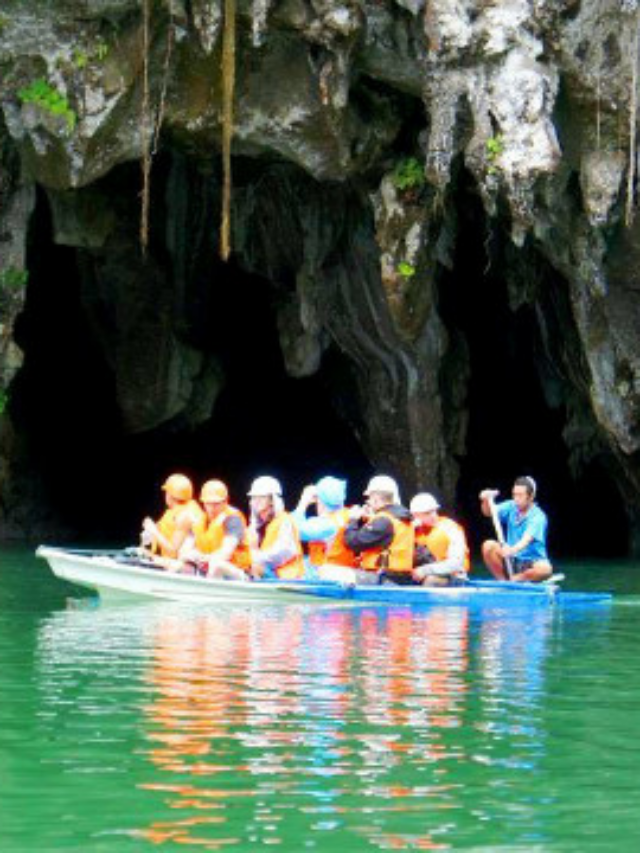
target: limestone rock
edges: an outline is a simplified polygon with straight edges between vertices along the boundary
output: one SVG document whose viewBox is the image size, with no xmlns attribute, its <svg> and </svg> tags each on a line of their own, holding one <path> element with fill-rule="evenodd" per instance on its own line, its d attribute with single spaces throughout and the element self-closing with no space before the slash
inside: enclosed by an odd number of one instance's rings
<svg viewBox="0 0 640 853">
<path fill-rule="evenodd" d="M 469 363 L 463 335 L 441 309 L 442 277 L 457 253 L 457 210 L 472 184 L 490 228 L 510 239 L 519 262 L 507 264 L 510 310 L 531 305 L 557 377 L 543 380 L 550 405 L 567 405 L 565 434 L 576 469 L 603 453 L 629 506 L 640 498 L 638 310 L 638 225 L 624 226 L 624 206 L 634 207 L 633 142 L 637 119 L 631 94 L 637 71 L 638 4 L 625 0 L 418 0 L 366 3 L 351 0 L 240 0 L 237 5 L 237 72 L 233 138 L 232 224 L 234 264 L 268 282 L 278 307 L 278 330 L 287 369 L 295 377 L 313 374 L 329 347 L 339 348 L 354 368 L 360 416 L 354 426 L 371 459 L 399 471 L 407 485 L 433 485 L 451 499 L 465 448 Z M 199 307 L 207 300 L 199 260 L 214 252 L 220 196 L 223 4 L 217 0 L 159 0 L 149 3 L 149 50 L 144 54 L 144 18 L 139 0 L 61 0 L 27 3 L 9 0 L 0 18 L 0 270 L 23 270 L 35 186 L 47 192 L 56 242 L 76 249 L 86 321 L 112 371 L 123 423 L 131 433 L 207 422 L 225 380 L 219 365 L 199 333 Z M 12 331 L 24 295 L 2 296 L 2 375 L 11 378 L 21 366 Z M 138 243 L 139 162 L 148 158 L 152 204 L 150 254 L 143 260 Z M 390 176 L 406 157 L 421 163 L 425 182 L 415 194 L 401 192 Z M 530 285 L 533 260 L 549 266 L 549 278 Z M 640 511 L 629 509 L 631 525 L 640 531 Z"/>
</svg>

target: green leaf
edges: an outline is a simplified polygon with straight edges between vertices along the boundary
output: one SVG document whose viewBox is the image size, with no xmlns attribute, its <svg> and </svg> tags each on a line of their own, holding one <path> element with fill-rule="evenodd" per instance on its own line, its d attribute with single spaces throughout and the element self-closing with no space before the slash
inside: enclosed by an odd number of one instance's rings
<svg viewBox="0 0 640 853">
<path fill-rule="evenodd" d="M 403 261 L 398 264 L 398 272 L 405 278 L 410 278 L 414 276 L 416 272 L 415 267 L 407 262 Z"/>
<path fill-rule="evenodd" d="M 99 61 L 103 61 L 107 56 L 109 52 L 109 47 L 107 43 L 103 40 L 99 39 L 96 44 L 95 48 L 94 53 L 95 58 Z"/>
<path fill-rule="evenodd" d="M 32 103 L 53 115 L 65 117 L 69 129 L 74 130 L 77 120 L 77 116 L 75 112 L 70 106 L 66 97 L 42 78 L 38 78 L 28 86 L 18 90 L 18 97 L 24 103 Z"/>
<path fill-rule="evenodd" d="M 424 187 L 425 179 L 424 172 L 422 164 L 415 158 L 405 158 L 397 163 L 392 173 L 392 180 L 397 189 L 402 191 Z"/>
<path fill-rule="evenodd" d="M 88 64 L 89 58 L 87 54 L 79 50 L 75 50 L 73 56 L 75 65 L 77 69 L 81 70 L 85 68 Z"/>
<path fill-rule="evenodd" d="M 17 290 L 24 288 L 28 282 L 29 274 L 27 270 L 10 267 L 0 272 L 0 289 Z"/>
</svg>

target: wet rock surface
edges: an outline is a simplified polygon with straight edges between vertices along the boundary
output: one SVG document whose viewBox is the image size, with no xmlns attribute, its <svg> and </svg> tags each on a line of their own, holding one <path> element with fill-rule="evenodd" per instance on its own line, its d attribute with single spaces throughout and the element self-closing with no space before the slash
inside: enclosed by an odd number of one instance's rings
<svg viewBox="0 0 640 853">
<path fill-rule="evenodd" d="M 632 540 L 640 539 L 639 370 L 638 228 L 635 213 L 635 123 L 639 13 L 635 3 L 616 0 L 420 0 L 243 2 L 237 3 L 235 106 L 233 133 L 232 253 L 238 269 L 262 277 L 277 303 L 276 319 L 286 369 L 291 376 L 313 376 L 332 346 L 347 357 L 357 380 L 358 436 L 374 465 L 397 473 L 408 488 L 429 485 L 451 501 L 466 450 L 470 364 L 461 330 L 442 312 L 443 281 L 455 271 L 462 183 L 472 183 L 490 232 L 512 246 L 503 270 L 512 314 L 527 305 L 538 316 L 539 376 L 550 406 L 565 410 L 564 436 L 576 474 L 602 456 L 627 508 Z M 172 422 L 191 428 L 209 419 L 226 379 L 218 359 L 199 334 L 198 310 L 205 287 L 196 259 L 217 253 L 222 178 L 220 158 L 222 124 L 224 8 L 213 0 L 89 0 L 85 2 L 5 0 L 0 18 L 0 242 L 2 383 L 5 395 L 22 364 L 12 329 L 24 303 L 28 235 L 37 187 L 50 211 L 53 241 L 76 252 L 86 323 L 113 375 L 123 427 L 129 433 L 152 431 Z M 145 256 L 139 244 L 140 161 L 151 163 L 150 245 Z M 3 452 L 6 532 L 13 531 L 15 479 L 10 442 Z M 530 259 L 539 259 L 555 276 L 533 281 Z"/>
</svg>

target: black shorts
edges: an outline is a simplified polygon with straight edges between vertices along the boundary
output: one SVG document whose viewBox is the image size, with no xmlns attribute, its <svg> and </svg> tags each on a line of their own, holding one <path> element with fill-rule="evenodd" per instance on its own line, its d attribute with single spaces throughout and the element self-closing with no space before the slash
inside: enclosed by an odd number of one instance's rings
<svg viewBox="0 0 640 853">
<path fill-rule="evenodd" d="M 421 584 L 413 579 L 411 572 L 399 572 L 386 569 L 378 573 L 378 580 L 379 584 L 383 584 L 386 582 L 401 586 L 410 585 L 417 586 Z"/>
<path fill-rule="evenodd" d="M 522 560 L 512 559 L 512 565 L 515 573 L 521 573 L 530 569 L 534 567 L 534 562 L 530 560 Z"/>
</svg>

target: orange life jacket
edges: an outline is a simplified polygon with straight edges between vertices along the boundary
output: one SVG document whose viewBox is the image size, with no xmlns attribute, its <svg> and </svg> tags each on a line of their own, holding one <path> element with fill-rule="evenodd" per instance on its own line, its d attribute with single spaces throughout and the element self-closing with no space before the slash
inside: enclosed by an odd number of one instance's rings
<svg viewBox="0 0 640 853">
<path fill-rule="evenodd" d="M 292 535 L 298 552 L 287 562 L 275 568 L 275 572 L 278 577 L 284 579 L 296 579 L 304 577 L 304 566 L 303 553 L 297 528 L 290 515 L 283 511 L 268 522 L 262 541 L 258 546 L 259 550 L 267 551 L 272 549 L 277 543 L 283 523 L 290 525 Z"/>
<path fill-rule="evenodd" d="M 322 541 L 308 541 L 308 550 L 309 562 L 315 566 L 330 564 L 351 567 L 357 565 L 357 558 L 355 553 L 347 547 L 344 538 L 344 534 L 349 518 L 349 512 L 347 508 L 342 508 L 331 512 L 328 516 L 336 523 L 338 529 L 333 539 Z"/>
<path fill-rule="evenodd" d="M 157 523 L 157 527 L 159 531 L 169 542 L 173 543 L 174 537 L 178 529 L 178 521 L 186 512 L 190 515 L 194 526 L 200 523 L 204 516 L 204 512 L 198 503 L 194 499 L 167 509 Z M 172 557 L 176 555 L 157 542 L 153 542 L 152 549 L 156 554 L 158 550 L 163 557 Z"/>
<path fill-rule="evenodd" d="M 210 554 L 219 550 L 222 546 L 226 533 L 224 525 L 227 518 L 238 517 L 242 521 L 244 530 L 241 540 L 231 556 L 229 560 L 232 564 L 247 571 L 251 564 L 250 552 L 246 532 L 246 519 L 241 511 L 228 505 L 210 521 L 206 515 L 194 528 L 195 536 L 195 547 L 203 553 Z"/>
<path fill-rule="evenodd" d="M 414 528 L 410 520 L 402 520 L 383 509 L 374 514 L 374 518 L 382 516 L 388 517 L 393 526 L 393 537 L 391 543 L 385 547 L 380 546 L 362 551 L 361 555 L 361 567 L 368 571 L 377 571 L 381 569 L 388 569 L 394 572 L 412 572 L 415 540 Z"/>
<path fill-rule="evenodd" d="M 434 527 L 427 531 L 423 528 L 416 529 L 416 544 L 426 546 L 437 562 L 445 560 L 447 556 L 451 538 L 458 534 L 462 535 L 466 546 L 466 536 L 463 528 L 456 522 L 446 517 L 439 516 L 438 521 Z M 470 558 L 468 545 L 465 550 L 464 569 L 467 573 L 470 569 Z"/>
</svg>

